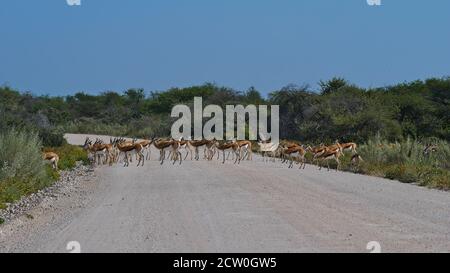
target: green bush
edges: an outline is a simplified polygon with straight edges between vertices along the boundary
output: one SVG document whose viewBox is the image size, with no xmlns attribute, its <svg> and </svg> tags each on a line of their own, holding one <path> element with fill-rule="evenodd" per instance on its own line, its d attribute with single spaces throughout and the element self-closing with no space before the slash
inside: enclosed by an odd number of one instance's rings
<svg viewBox="0 0 450 273">
<path fill-rule="evenodd" d="M 21 131 L 14 129 L 0 133 L 0 209 L 5 208 L 5 203 L 11 203 L 21 198 L 22 196 L 31 194 L 50 185 L 59 178 L 58 172 L 54 171 L 51 166 L 42 159 L 42 147 L 41 142 L 37 133 Z M 60 147 L 47 148 L 43 151 L 52 151 L 58 154 L 60 158 L 59 165 L 59 170 L 66 170 L 75 167 L 77 161 L 88 163 L 87 153 L 80 147 L 66 144 Z"/>
<path fill-rule="evenodd" d="M 29 194 L 50 185 L 52 181 L 48 174 L 47 168 L 42 158 L 41 149 L 41 142 L 37 134 L 38 133 L 19 131 L 15 129 L 0 133 L 0 204 L 8 202 L 12 202 L 18 199 L 23 195 Z"/>
<path fill-rule="evenodd" d="M 366 174 L 378 176 L 401 181 L 407 183 L 419 183 L 420 185 L 447 190 L 450 189 L 450 146 L 448 142 L 436 139 L 432 140 L 424 140 L 420 142 L 408 138 L 402 142 L 390 143 L 378 136 L 364 144 L 359 146 L 358 152 L 362 157 L 364 161 L 354 171 Z M 432 143 L 436 145 L 437 150 L 427 155 L 424 154 L 425 143 L 429 144 Z M 345 158 L 342 165 L 349 164 Z"/>
<path fill-rule="evenodd" d="M 127 121 L 127 124 L 108 123 L 88 118 L 84 118 L 75 122 L 70 122 L 64 125 L 58 126 L 58 130 L 69 133 L 92 134 L 104 135 L 125 136 L 143 138 L 148 138 L 152 136 L 157 136 L 161 137 L 170 135 L 171 121 L 168 116 L 160 115 L 153 115 L 151 116 L 143 116 L 138 119 L 134 119 Z"/>
<path fill-rule="evenodd" d="M 66 141 L 63 134 L 58 132 L 47 129 L 41 129 L 39 133 L 39 137 L 41 138 L 43 146 L 50 147 L 58 147 L 63 145 L 67 142 Z"/>
<path fill-rule="evenodd" d="M 427 178 L 423 180 L 423 185 L 428 186 L 434 188 L 445 190 L 450 190 L 450 184 L 449 182 L 450 172 L 446 171 L 447 172 L 439 172 L 432 176 L 428 177 Z"/>
<path fill-rule="evenodd" d="M 419 182 L 419 173 L 415 170 L 413 166 L 409 166 L 400 164 L 398 165 L 392 165 L 385 170 L 385 177 L 389 179 L 395 179 L 405 183 L 410 183 Z"/>
</svg>

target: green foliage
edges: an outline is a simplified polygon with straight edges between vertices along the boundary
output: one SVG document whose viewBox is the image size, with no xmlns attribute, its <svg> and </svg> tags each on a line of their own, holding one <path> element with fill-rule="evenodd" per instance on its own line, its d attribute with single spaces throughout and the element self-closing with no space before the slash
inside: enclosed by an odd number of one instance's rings
<svg viewBox="0 0 450 273">
<path fill-rule="evenodd" d="M 11 202 L 17 200 L 23 195 L 29 194 L 50 185 L 52 181 L 48 174 L 44 161 L 42 160 L 41 147 L 41 143 L 37 134 L 32 132 L 19 131 L 15 129 L 0 133 L 0 203 Z"/>
<path fill-rule="evenodd" d="M 50 185 L 59 178 L 59 174 L 53 170 L 49 164 L 46 164 L 42 157 L 42 147 L 41 142 L 37 133 L 14 129 L 0 132 L 0 209 L 5 208 L 5 203 L 11 203 L 21 198 L 22 196 L 31 194 Z M 63 170 L 74 168 L 77 161 L 88 162 L 87 155 L 85 151 L 80 147 L 65 144 L 64 146 L 44 150 L 46 151 L 54 151 L 60 156 L 59 168 Z"/>
<path fill-rule="evenodd" d="M 244 99 L 246 104 L 252 104 L 257 105 L 264 104 L 264 100 L 259 91 L 254 88 L 256 87 L 250 87 L 244 94 L 245 98 Z"/>
<path fill-rule="evenodd" d="M 281 132 L 282 138 L 319 143 L 324 142 L 334 142 L 337 138 L 341 141 L 351 141 L 362 143 L 366 141 L 371 137 L 378 134 L 391 142 L 401 141 L 409 137 L 417 139 L 435 137 L 450 141 L 450 78 L 436 79 L 430 79 L 426 81 L 417 81 L 376 89 L 363 89 L 350 84 L 342 79 L 336 78 L 326 82 L 321 82 L 321 94 L 311 92 L 308 87 L 298 87 L 290 85 L 270 94 L 269 103 L 280 105 L 280 128 L 286 129 Z"/>
<path fill-rule="evenodd" d="M 124 136 L 144 138 L 148 138 L 152 136 L 169 136 L 171 125 L 171 120 L 168 116 L 156 114 L 151 116 L 143 116 L 138 119 L 132 119 L 125 124 L 99 122 L 92 119 L 84 118 L 78 121 L 69 123 L 59 126 L 60 130 L 63 130 L 67 132 L 105 135 Z"/>
<path fill-rule="evenodd" d="M 192 106 L 194 96 L 202 96 L 204 104 L 216 104 L 223 107 L 228 104 L 280 104 L 280 125 L 282 138 L 319 143 L 323 142 L 350 141 L 362 143 L 377 134 L 391 142 L 402 141 L 408 137 L 416 139 L 435 137 L 450 141 L 450 78 L 432 79 L 373 89 L 363 89 L 351 84 L 341 77 L 319 82 L 320 89 L 315 92 L 306 86 L 289 85 L 271 93 L 266 100 L 254 87 L 242 92 L 210 83 L 184 88 L 172 88 L 163 92 L 152 92 L 148 95 L 141 89 L 129 89 L 121 94 L 113 91 L 104 92 L 99 95 L 91 95 L 81 92 L 71 96 L 62 97 L 34 96 L 28 93 L 22 94 L 7 87 L 0 87 L 0 129 L 6 129 L 13 126 L 27 130 L 38 130 L 46 146 L 59 146 L 64 144 L 60 133 L 94 133 L 148 137 L 152 135 L 168 136 L 173 119 L 169 115 L 173 106 L 181 103 Z"/>
<path fill-rule="evenodd" d="M 23 131 L 19 131 L 15 129 L 13 129 L 0 133 L 0 181 L 12 178 L 24 179 L 31 176 L 40 179 L 45 178 L 44 165 L 40 149 L 41 149 L 41 143 L 36 133 L 28 133 Z"/>
<path fill-rule="evenodd" d="M 336 77 L 335 77 L 330 80 L 325 82 L 324 81 L 320 81 L 319 84 L 321 91 L 322 94 L 327 94 L 338 91 L 339 89 L 344 87 L 348 85 L 348 83 L 345 79 Z"/>
<path fill-rule="evenodd" d="M 358 154 L 363 158 L 363 162 L 356 166 L 352 166 L 350 160 L 350 154 L 347 153 L 341 161 L 343 170 L 372 175 L 392 179 L 398 180 L 405 183 L 417 183 L 421 185 L 441 189 L 450 190 L 450 145 L 447 141 L 433 140 L 427 140 L 421 143 L 408 138 L 402 142 L 391 143 L 378 136 L 376 136 L 358 147 Z M 438 147 L 436 151 L 429 154 L 424 154 L 424 144 L 434 144 Z"/>
<path fill-rule="evenodd" d="M 43 129 L 39 131 L 39 136 L 42 142 L 43 146 L 52 146 L 54 147 L 59 146 L 57 147 L 64 145 L 66 142 L 63 133 L 57 132 L 54 130 Z"/>
<path fill-rule="evenodd" d="M 151 112 L 158 113 L 169 113 L 174 105 L 182 103 L 187 103 L 192 101 L 195 96 L 200 97 L 207 98 L 213 94 L 214 94 L 217 88 L 215 85 L 209 83 L 202 86 L 195 86 L 187 88 L 172 88 L 164 92 L 152 92 L 151 98 L 147 103 L 147 107 Z"/>
</svg>

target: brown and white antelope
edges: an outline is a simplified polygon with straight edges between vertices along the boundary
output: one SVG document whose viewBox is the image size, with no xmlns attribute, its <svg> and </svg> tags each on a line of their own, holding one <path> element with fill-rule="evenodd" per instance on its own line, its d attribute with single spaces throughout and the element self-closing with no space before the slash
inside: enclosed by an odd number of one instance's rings
<svg viewBox="0 0 450 273">
<path fill-rule="evenodd" d="M 329 160 L 334 160 L 337 162 L 337 166 L 336 171 L 340 170 L 339 169 L 340 164 L 339 157 L 341 156 L 341 152 L 340 149 L 336 149 L 332 150 L 330 149 L 326 149 L 322 154 L 318 155 L 317 160 L 319 160 L 319 170 L 323 169 L 322 168 L 322 164 L 325 160 L 327 162 L 327 166 L 328 172 L 330 169 L 329 164 Z"/>
<path fill-rule="evenodd" d="M 341 143 L 339 144 L 341 148 L 342 152 L 349 151 L 353 152 L 352 153 L 352 154 L 356 154 L 357 153 L 356 148 L 357 148 L 357 144 L 353 142 L 349 142 L 347 143 Z"/>
<path fill-rule="evenodd" d="M 44 152 L 42 156 L 44 160 L 50 162 L 54 170 L 58 170 L 59 157 L 56 153 L 52 152 Z"/>
<path fill-rule="evenodd" d="M 310 147 L 312 146 L 307 146 L 306 151 L 311 153 L 313 156 L 312 163 L 316 162 L 321 155 L 327 150 L 327 147 L 322 144 L 318 145 L 320 146 Z"/>
<path fill-rule="evenodd" d="M 139 160 L 137 166 L 139 166 L 142 161 L 142 166 L 144 166 L 145 156 L 144 158 L 143 152 L 143 148 L 141 144 L 139 143 L 134 142 L 130 144 L 123 140 L 121 140 L 117 142 L 116 146 L 121 153 L 124 153 L 124 167 L 128 167 L 129 165 L 129 159 L 133 156 L 129 156 L 129 153 L 135 153 L 138 157 Z"/>
<path fill-rule="evenodd" d="M 146 139 L 139 142 L 137 143 L 141 144 L 142 147 L 146 154 L 145 157 L 146 160 L 150 160 L 151 154 L 151 149 L 152 141 L 154 140 L 148 140 Z"/>
<path fill-rule="evenodd" d="M 335 142 L 335 144 L 327 146 L 327 150 L 333 151 L 336 150 L 340 152 L 342 155 L 343 149 L 341 145 L 337 139 Z"/>
<path fill-rule="evenodd" d="M 97 157 L 96 150 L 93 145 L 92 140 L 89 139 L 89 137 L 86 137 L 85 142 L 83 146 L 83 148 L 87 151 L 89 159 L 90 159 L 91 163 L 95 165 L 97 162 Z M 97 144 L 97 143 L 98 142 L 94 143 Z"/>
<path fill-rule="evenodd" d="M 217 141 L 214 137 L 214 139 L 208 141 L 205 146 L 204 153 L 204 158 L 211 161 L 217 152 L 218 158 L 216 159 L 219 159 L 219 153 L 217 150 Z"/>
<path fill-rule="evenodd" d="M 284 163 L 288 162 L 289 158 L 288 155 L 285 154 L 285 150 L 286 151 L 293 148 L 300 147 L 300 145 L 296 143 L 292 142 L 288 142 L 280 144 L 279 152 L 280 154 L 280 158 L 282 162 L 283 163 Z"/>
<path fill-rule="evenodd" d="M 112 146 L 111 155 L 110 155 L 113 163 L 117 163 L 119 159 L 119 155 L 120 151 L 118 149 L 116 144 L 117 144 L 118 139 L 116 138 L 112 139 L 111 137 L 110 140 L 110 145 Z"/>
<path fill-rule="evenodd" d="M 237 143 L 240 149 L 240 153 L 241 159 L 239 160 L 245 160 L 246 157 L 248 161 L 249 160 L 252 160 L 252 142 L 247 140 L 239 140 L 241 141 L 237 141 Z"/>
<path fill-rule="evenodd" d="M 173 163 L 174 165 L 177 160 L 179 160 L 181 165 L 182 160 L 182 156 L 180 151 L 179 150 L 180 145 L 178 141 L 172 139 L 170 140 L 158 140 L 154 139 L 153 141 L 153 145 L 160 151 L 160 157 L 161 165 L 163 164 L 166 156 L 166 152 L 169 151 L 169 152 L 172 156 Z"/>
<path fill-rule="evenodd" d="M 300 165 L 299 169 L 301 169 L 303 166 L 303 170 L 306 166 L 306 162 L 305 157 L 306 152 L 304 148 L 300 146 L 294 146 L 290 148 L 284 148 L 283 153 L 290 161 L 289 168 L 292 168 L 294 160 L 297 159 Z"/>
<path fill-rule="evenodd" d="M 207 144 L 211 144 L 211 141 L 204 139 L 202 140 L 196 140 L 190 141 L 191 146 L 194 148 L 195 152 L 195 156 L 194 158 L 198 161 L 200 156 L 199 155 L 199 148 L 201 147 L 205 147 L 204 153 L 205 155 L 205 157 L 207 157 L 206 152 L 207 154 L 206 149 L 207 149 L 206 146 Z"/>
<path fill-rule="evenodd" d="M 105 164 L 109 161 L 109 165 L 112 165 L 113 161 L 112 154 L 113 156 L 113 144 L 104 144 L 100 139 L 96 139 L 96 141 L 93 145 L 91 140 L 87 137 L 84 144 L 83 148 L 91 154 L 93 155 L 93 163 L 99 165 L 102 163 Z M 103 157 L 103 162 L 102 160 Z"/>
<path fill-rule="evenodd" d="M 227 142 L 221 143 L 217 142 L 216 141 L 215 146 L 219 151 L 222 151 L 223 157 L 223 165 L 225 162 L 225 155 L 226 151 L 232 152 L 235 156 L 235 159 L 234 164 L 236 164 L 238 162 L 239 165 L 241 159 L 240 152 L 240 148 L 237 142 Z"/>
<path fill-rule="evenodd" d="M 186 159 L 190 153 L 191 160 L 193 160 L 194 148 L 191 144 L 191 142 L 190 140 L 186 140 L 183 138 L 182 138 L 178 141 L 179 143 L 179 149 L 180 151 L 184 149 L 186 152 L 186 156 L 185 154 L 184 160 L 186 160 Z"/>
</svg>

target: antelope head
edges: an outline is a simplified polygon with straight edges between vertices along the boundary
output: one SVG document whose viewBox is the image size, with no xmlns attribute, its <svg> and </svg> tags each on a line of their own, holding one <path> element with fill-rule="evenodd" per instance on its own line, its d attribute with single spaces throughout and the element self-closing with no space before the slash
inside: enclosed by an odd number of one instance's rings
<svg viewBox="0 0 450 273">
<path fill-rule="evenodd" d="M 83 149 L 88 150 L 92 144 L 92 141 L 88 138 L 90 137 L 86 137 L 85 142 L 83 146 Z"/>
</svg>

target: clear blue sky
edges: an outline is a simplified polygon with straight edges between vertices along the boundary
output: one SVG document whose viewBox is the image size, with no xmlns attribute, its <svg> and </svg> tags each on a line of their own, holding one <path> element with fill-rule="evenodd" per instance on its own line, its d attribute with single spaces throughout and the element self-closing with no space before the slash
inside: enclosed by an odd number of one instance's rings
<svg viewBox="0 0 450 273">
<path fill-rule="evenodd" d="M 382 0 L 382 6 L 374 7 L 367 5 L 366 0 L 114 0 L 83 0 L 80 7 L 67 6 L 66 0 L 2 0 L 0 4 L 0 85 L 5 84 L 21 90 L 41 94 L 61 95 L 81 91 L 95 93 L 107 90 L 123 91 L 128 88 L 143 88 L 147 91 L 162 90 L 175 86 L 181 87 L 211 82 L 241 90 L 254 86 L 264 94 L 291 83 L 316 85 L 319 80 L 341 75 L 356 84 L 366 87 L 382 86 L 405 81 L 450 75 L 450 0 Z"/>
</svg>

